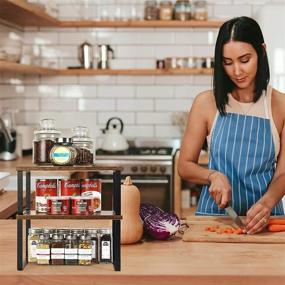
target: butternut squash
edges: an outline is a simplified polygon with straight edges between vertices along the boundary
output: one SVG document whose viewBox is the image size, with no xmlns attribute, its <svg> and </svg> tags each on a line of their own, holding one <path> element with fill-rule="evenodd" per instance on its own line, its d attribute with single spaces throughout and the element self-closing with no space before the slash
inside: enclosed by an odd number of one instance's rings
<svg viewBox="0 0 285 285">
<path fill-rule="evenodd" d="M 140 205 L 140 193 L 137 187 L 132 184 L 131 178 L 129 175 L 121 186 L 121 211 L 123 218 L 121 222 L 121 244 L 130 244 L 138 242 L 141 238 L 143 233 L 143 225 L 139 215 Z"/>
</svg>

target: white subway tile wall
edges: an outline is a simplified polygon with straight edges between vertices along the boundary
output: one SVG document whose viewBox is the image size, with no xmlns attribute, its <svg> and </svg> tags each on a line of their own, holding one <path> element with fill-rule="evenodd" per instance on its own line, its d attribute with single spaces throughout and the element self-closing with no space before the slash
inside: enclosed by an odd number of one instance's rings
<svg viewBox="0 0 285 285">
<path fill-rule="evenodd" d="M 181 138 L 180 128 L 172 124 L 172 116 L 174 112 L 182 112 L 189 111 L 194 97 L 200 92 L 211 88 L 212 82 L 211 76 L 38 76 L 1 73 L 0 78 L 0 107 L 18 108 L 17 120 L 23 124 L 37 124 L 40 119 L 48 117 L 55 118 L 59 128 L 67 128 L 77 125 L 86 125 L 91 130 L 91 135 L 97 138 L 99 148 L 102 135 L 100 129 L 104 128 L 108 119 L 113 116 L 119 117 L 125 122 L 124 134 L 129 138 L 145 137 L 176 138 Z M 154 68 L 156 59 L 174 56 L 213 56 L 215 40 L 217 36 L 217 29 L 161 29 L 157 28 L 143 29 L 101 28 L 26 28 L 24 32 L 4 26 L 0 26 L 0 40 L 6 36 L 11 31 L 19 34 L 22 39 L 25 50 L 32 51 L 36 59 L 40 58 L 39 64 L 63 68 L 79 65 L 77 54 L 78 46 L 85 41 L 89 42 L 95 47 L 100 44 L 110 44 L 115 51 L 115 58 L 111 63 L 111 67 L 123 69 L 134 68 Z M 99 19 L 103 17 L 118 18 L 143 17 L 144 0 L 90 0 L 86 1 L 74 0 L 56 0 L 59 11 L 59 18 L 66 20 L 71 19 Z M 283 0 L 208 0 L 208 12 L 210 18 L 223 19 L 242 15 L 253 16 L 260 6 L 269 3 L 283 3 Z M 98 55 L 97 49 L 94 56 Z"/>
</svg>

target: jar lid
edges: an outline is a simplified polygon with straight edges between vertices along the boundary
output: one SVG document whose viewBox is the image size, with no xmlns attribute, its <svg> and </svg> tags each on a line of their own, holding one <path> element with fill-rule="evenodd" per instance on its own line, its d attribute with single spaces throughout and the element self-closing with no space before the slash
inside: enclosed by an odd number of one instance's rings
<svg viewBox="0 0 285 285">
<path fill-rule="evenodd" d="M 61 138 L 56 138 L 56 143 L 65 143 L 72 144 L 73 143 L 73 139 L 71 138 L 63 137 L 59 137 Z"/>
<path fill-rule="evenodd" d="M 80 240 L 84 241 L 85 240 L 89 240 L 92 238 L 88 235 L 84 234 L 80 236 Z"/>
</svg>

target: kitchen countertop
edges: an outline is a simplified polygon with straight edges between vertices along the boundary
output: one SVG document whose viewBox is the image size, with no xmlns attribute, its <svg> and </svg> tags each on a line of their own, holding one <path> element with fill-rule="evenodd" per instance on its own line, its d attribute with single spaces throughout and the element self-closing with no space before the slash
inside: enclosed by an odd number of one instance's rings
<svg viewBox="0 0 285 285">
<path fill-rule="evenodd" d="M 30 264 L 21 272 L 16 271 L 16 220 L 1 220 L 0 225 L 0 272 L 0 284 L 8 285 L 13 284 L 31 285 L 36 284 L 46 285 L 55 284 L 89 284 L 103 285 L 114 284 L 152 284 L 160 282 L 167 285 L 172 284 L 192 284 L 199 285 L 214 284 L 227 285 L 234 284 L 238 285 L 265 284 L 285 284 L 285 255 L 284 244 L 252 244 L 230 243 L 216 243 L 184 242 L 178 237 L 168 241 L 145 241 L 137 244 L 122 246 L 122 272 L 115 272 L 110 264 L 93 265 L 89 267 L 69 266 L 42 266 Z M 33 221 L 34 226 L 44 225 L 49 226 L 60 225 L 64 228 L 64 222 L 70 226 L 71 221 L 54 221 Z M 94 221 L 78 221 L 72 221 L 75 227 L 79 225 L 88 227 L 87 223 L 94 223 Z"/>
</svg>

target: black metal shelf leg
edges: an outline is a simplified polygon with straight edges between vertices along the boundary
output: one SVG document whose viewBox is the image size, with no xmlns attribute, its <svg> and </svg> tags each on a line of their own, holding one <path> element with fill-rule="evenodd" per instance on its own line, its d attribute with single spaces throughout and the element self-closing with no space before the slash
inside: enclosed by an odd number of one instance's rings
<svg viewBox="0 0 285 285">
<path fill-rule="evenodd" d="M 30 212 L 31 208 L 31 175 L 30 171 L 27 171 L 26 174 L 26 211 L 27 213 Z M 29 220 L 26 220 L 26 231 L 25 240 L 26 248 L 25 246 L 26 259 L 26 263 L 28 263 L 28 240 L 29 230 L 31 226 L 31 220 L 27 219 Z"/>
<path fill-rule="evenodd" d="M 21 271 L 22 269 L 23 271 L 23 221 L 18 219 L 17 222 L 17 270 Z M 20 214 L 20 216 L 23 212 L 23 173 L 22 171 L 18 171 L 17 174 L 17 187 L 18 207 L 18 214 Z"/>
<path fill-rule="evenodd" d="M 113 245 L 113 263 L 115 271 L 120 271 L 121 269 L 121 250 L 120 246 L 121 234 L 121 220 L 113 220 L 112 223 Z M 119 171 L 114 171 L 113 174 L 113 199 L 114 211 L 116 215 L 121 215 L 121 172 Z"/>
</svg>

